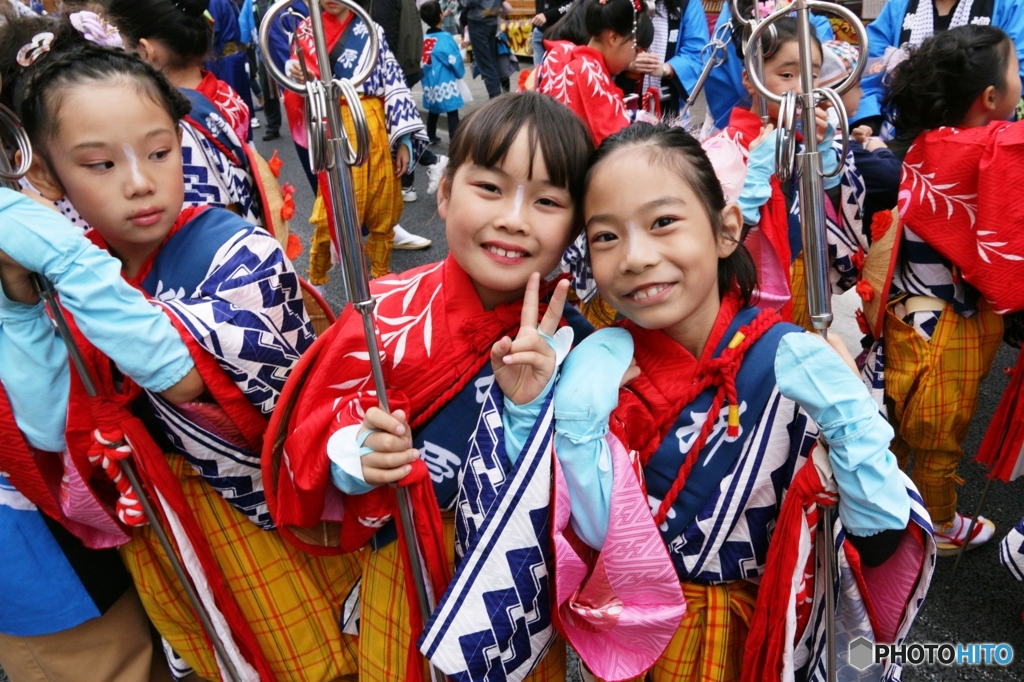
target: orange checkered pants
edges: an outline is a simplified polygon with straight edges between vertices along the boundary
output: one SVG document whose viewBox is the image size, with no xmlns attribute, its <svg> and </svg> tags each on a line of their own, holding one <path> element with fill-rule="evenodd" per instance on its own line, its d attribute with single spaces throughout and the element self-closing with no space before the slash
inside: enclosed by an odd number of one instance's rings
<svg viewBox="0 0 1024 682">
<path fill-rule="evenodd" d="M 404 206 L 401 194 L 400 178 L 395 176 L 385 119 L 383 100 L 376 98 L 361 98 L 369 128 L 371 144 L 369 158 L 362 166 L 351 168 L 358 217 L 362 226 L 369 230 L 365 240 L 366 252 L 370 262 L 372 278 L 381 277 L 390 273 L 390 261 L 394 238 L 394 226 L 399 222 Z M 309 282 L 321 286 L 329 280 L 327 273 L 331 266 L 331 248 L 330 231 L 324 198 L 318 194 L 310 219 L 314 232 L 310 248 Z M 341 106 L 346 133 L 355 140 L 351 114 L 347 106 Z"/>
<path fill-rule="evenodd" d="M 277 532 L 259 529 L 225 501 L 197 475 L 183 457 L 169 453 L 168 462 L 180 481 L 186 498 L 210 546 L 224 578 L 279 682 L 328 682 L 356 672 L 356 639 L 341 633 L 339 624 L 343 602 L 359 575 L 358 555 L 319 557 L 303 553 L 286 542 Z M 135 530 L 132 541 L 121 548 L 121 555 L 132 575 L 145 610 L 158 631 L 202 679 L 220 680 L 218 669 L 196 616 L 150 526 Z"/>
<path fill-rule="evenodd" d="M 413 588 L 406 585 L 397 541 L 377 551 L 363 550 L 364 563 L 360 599 L 359 674 L 360 682 L 392 682 L 406 679 L 407 653 L 412 636 L 406 591 Z M 564 682 L 566 678 L 565 644 L 559 637 L 547 655 L 524 682 Z M 449 563 L 454 568 L 454 516 L 444 514 L 445 546 L 449 548 Z M 424 666 L 424 679 L 430 679 Z"/>
<path fill-rule="evenodd" d="M 979 386 L 991 368 L 1003 334 L 1003 320 L 982 303 L 978 313 L 968 319 L 959 315 L 947 304 L 941 313 L 930 343 L 892 311 L 898 301 L 891 301 L 887 307 L 884 322 L 885 396 L 891 422 L 896 432 L 892 447 L 901 468 L 905 469 L 913 452 L 913 463 L 910 475 L 920 492 L 934 524 L 939 525 L 953 521 L 957 503 L 955 484 L 959 481 L 955 470 L 963 454 L 962 444 L 977 407 Z"/>
<path fill-rule="evenodd" d="M 682 586 L 687 605 L 687 611 L 675 635 L 661 657 L 647 673 L 630 682 L 729 682 L 739 679 L 747 634 L 756 602 L 757 586 L 745 581 L 738 581 L 720 585 L 702 585 L 684 582 Z"/>
</svg>

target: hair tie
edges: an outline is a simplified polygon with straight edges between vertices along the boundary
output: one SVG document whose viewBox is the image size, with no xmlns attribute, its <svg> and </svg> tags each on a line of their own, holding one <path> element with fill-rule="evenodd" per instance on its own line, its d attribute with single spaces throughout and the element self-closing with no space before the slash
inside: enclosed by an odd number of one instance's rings
<svg viewBox="0 0 1024 682">
<path fill-rule="evenodd" d="M 98 14 L 90 11 L 79 11 L 69 15 L 69 20 L 76 30 L 87 40 L 103 47 L 123 47 L 123 42 L 117 28 L 103 20 Z"/>
<path fill-rule="evenodd" d="M 53 42 L 55 37 L 52 32 L 42 32 L 33 36 L 30 42 L 22 46 L 17 54 L 16 60 L 19 65 L 26 68 L 32 66 L 37 60 L 50 51 Z"/>
</svg>

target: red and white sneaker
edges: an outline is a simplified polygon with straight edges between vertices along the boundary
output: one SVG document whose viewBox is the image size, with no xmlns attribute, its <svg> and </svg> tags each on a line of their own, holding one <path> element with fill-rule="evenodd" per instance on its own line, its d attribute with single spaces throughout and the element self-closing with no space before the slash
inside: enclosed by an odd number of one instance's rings
<svg viewBox="0 0 1024 682">
<path fill-rule="evenodd" d="M 977 548 L 992 538 L 995 531 L 994 523 L 982 516 L 978 516 L 978 521 L 971 532 L 971 537 L 968 541 L 967 534 L 970 529 L 972 519 L 957 513 L 952 522 L 934 530 L 934 538 L 936 542 L 938 556 L 953 556 L 959 553 L 961 546 L 967 541 L 967 551 Z"/>
</svg>

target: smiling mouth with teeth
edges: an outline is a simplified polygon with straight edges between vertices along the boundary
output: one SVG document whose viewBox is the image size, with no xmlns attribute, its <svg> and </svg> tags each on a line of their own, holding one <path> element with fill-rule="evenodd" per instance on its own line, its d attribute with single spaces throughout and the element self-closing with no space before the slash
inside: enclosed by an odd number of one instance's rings
<svg viewBox="0 0 1024 682">
<path fill-rule="evenodd" d="M 512 251 L 489 245 L 485 246 L 485 248 L 492 253 L 501 257 L 508 258 L 526 258 L 529 254 L 525 252 Z"/>
<path fill-rule="evenodd" d="M 644 300 L 657 295 L 668 288 L 669 284 L 656 284 L 638 290 L 631 293 L 629 297 L 637 301 Z"/>
</svg>

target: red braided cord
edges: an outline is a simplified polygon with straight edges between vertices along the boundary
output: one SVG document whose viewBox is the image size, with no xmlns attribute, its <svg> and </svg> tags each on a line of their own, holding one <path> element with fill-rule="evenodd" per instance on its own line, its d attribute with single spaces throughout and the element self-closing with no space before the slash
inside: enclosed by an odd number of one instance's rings
<svg viewBox="0 0 1024 682">
<path fill-rule="evenodd" d="M 781 319 L 776 311 L 771 309 L 763 311 L 748 325 L 736 332 L 744 335 L 743 341 L 734 348 L 726 348 L 719 357 L 707 362 L 699 379 L 695 381 L 682 404 L 688 404 L 709 386 L 716 385 L 718 389 L 700 433 L 688 452 L 675 480 L 661 503 L 655 516 L 656 523 L 660 525 L 666 520 L 669 511 L 684 487 L 690 473 L 699 459 L 699 454 L 713 431 L 723 404 L 728 398 L 729 404 L 738 405 L 735 378 L 745 354 L 751 345 Z M 679 415 L 670 415 L 669 427 Z"/>
<path fill-rule="evenodd" d="M 103 432 L 97 429 L 93 434 L 95 442 L 89 447 L 88 460 L 95 466 L 101 467 L 106 475 L 114 484 L 119 494 L 116 506 L 116 513 L 120 521 L 128 526 L 135 527 L 146 524 L 148 520 L 143 511 L 137 494 L 124 475 L 119 462 L 132 454 L 131 448 L 127 443 L 121 431 Z"/>
</svg>

